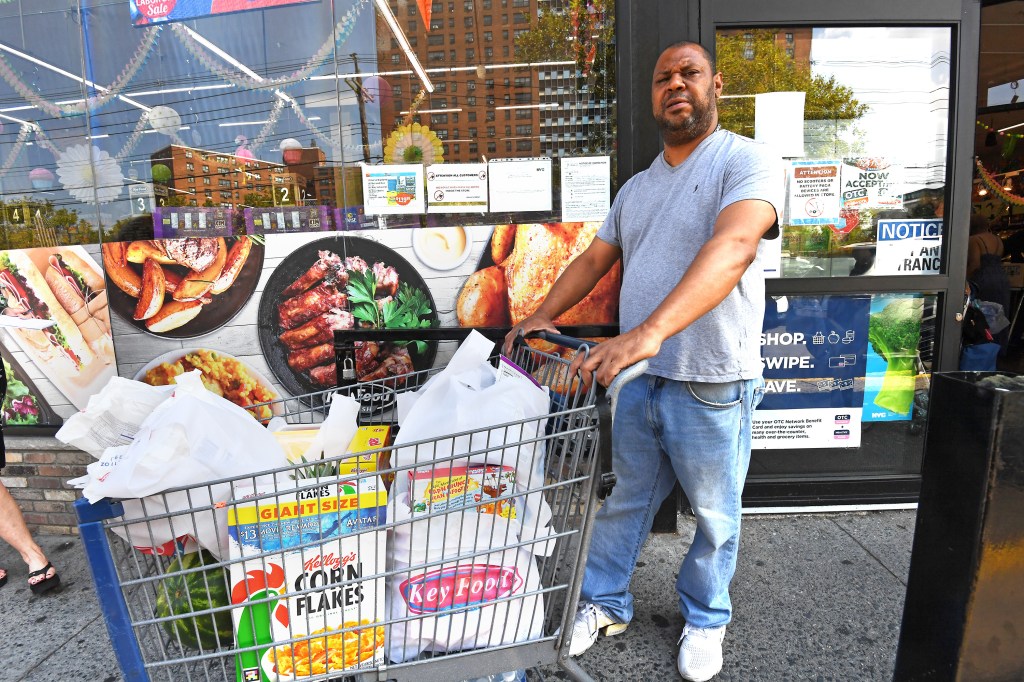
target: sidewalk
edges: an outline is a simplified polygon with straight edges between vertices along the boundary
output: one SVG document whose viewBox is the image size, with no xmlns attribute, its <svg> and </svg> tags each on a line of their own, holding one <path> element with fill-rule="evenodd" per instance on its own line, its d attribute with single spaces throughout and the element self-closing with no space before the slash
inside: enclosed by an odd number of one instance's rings
<svg viewBox="0 0 1024 682">
<path fill-rule="evenodd" d="M 911 551 L 915 514 L 912 510 L 837 514 L 746 516 L 738 570 L 733 583 L 734 618 L 726 639 L 725 668 L 715 679 L 720 682 L 779 682 L 791 680 L 851 681 L 865 682 L 891 680 Z M 46 682 L 56 679 L 111 682 L 121 680 L 96 599 L 84 554 L 78 538 L 42 537 L 39 542 L 60 571 L 65 588 L 60 594 L 34 599 L 25 583 L 25 567 L 7 544 L 0 543 L 0 564 L 11 573 L 8 584 L 0 590 L 0 629 L 5 643 L 0 647 L 0 679 Z M 634 582 L 637 614 L 627 633 L 602 640 L 579 661 L 598 681 L 680 680 L 675 668 L 676 643 L 682 624 L 674 594 L 675 573 L 693 527 L 692 517 L 681 517 L 681 536 L 656 534 L 644 548 Z M 544 679 L 565 679 L 560 672 L 544 670 Z"/>
</svg>

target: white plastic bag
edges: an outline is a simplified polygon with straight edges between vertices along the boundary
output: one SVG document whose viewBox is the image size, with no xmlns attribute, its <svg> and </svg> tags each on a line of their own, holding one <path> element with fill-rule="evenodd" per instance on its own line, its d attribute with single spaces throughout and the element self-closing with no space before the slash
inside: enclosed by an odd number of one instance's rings
<svg viewBox="0 0 1024 682">
<path fill-rule="evenodd" d="M 140 382 L 114 376 L 100 391 L 89 398 L 86 408 L 68 418 L 55 437 L 62 442 L 82 450 L 99 459 L 107 448 L 130 445 L 144 420 L 161 404 L 169 398 L 175 386 L 153 386 Z"/>
<path fill-rule="evenodd" d="M 532 554 L 517 546 L 474 556 L 490 547 L 500 548 L 515 543 L 516 530 L 505 520 L 468 509 L 414 522 L 408 514 L 399 513 L 395 521 L 411 521 L 397 525 L 392 532 L 389 569 L 399 571 L 388 578 L 388 599 L 391 627 L 388 642 L 388 657 L 395 663 L 412 660 L 425 651 L 448 652 L 522 642 L 543 636 L 543 595 L 516 596 L 536 592 L 542 585 Z M 399 501 L 397 509 L 409 509 L 406 498 Z M 427 565 L 447 558 L 453 559 L 441 564 Z"/>
<path fill-rule="evenodd" d="M 285 454 L 275 438 L 246 410 L 206 390 L 197 371 L 178 376 L 172 396 L 159 405 L 142 424 L 131 445 L 107 449 L 99 460 L 87 466 L 89 479 L 82 493 L 91 503 L 103 498 L 144 498 L 145 514 L 141 513 L 143 502 L 128 501 L 125 519 L 148 518 L 167 512 L 180 512 L 233 499 L 231 484 L 206 485 L 212 481 L 280 468 L 287 465 Z M 226 508 L 146 521 L 127 526 L 127 538 L 133 545 L 144 548 L 157 547 L 186 535 L 192 535 L 198 543 L 219 557 L 226 556 L 227 544 Z M 183 486 L 198 486 L 190 490 L 168 495 L 159 495 L 162 491 Z"/>
<path fill-rule="evenodd" d="M 416 472 L 429 471 L 435 460 L 464 453 L 467 457 L 437 464 L 442 467 L 460 467 L 469 464 L 488 464 L 514 467 L 516 471 L 515 491 L 524 494 L 516 504 L 524 513 L 512 524 L 520 541 L 542 540 L 550 534 L 551 511 L 541 492 L 526 493 L 543 486 L 545 449 L 543 439 L 545 420 L 551 406 L 547 390 L 525 378 L 496 381 L 497 371 L 487 362 L 495 344 L 474 331 L 459 348 L 447 366 L 415 393 L 403 393 L 398 396 L 400 429 L 394 443 L 391 466 L 400 467 L 416 464 Z M 408 505 L 409 473 L 398 471 L 392 491 L 392 507 L 402 498 Z M 527 546 L 535 554 L 547 557 L 554 548 L 554 542 L 547 541 Z M 429 444 L 417 446 L 407 445 L 420 440 L 432 440 Z M 521 420 L 527 421 L 507 427 L 502 425 Z M 473 432 L 468 435 L 450 437 L 461 432 Z"/>
</svg>

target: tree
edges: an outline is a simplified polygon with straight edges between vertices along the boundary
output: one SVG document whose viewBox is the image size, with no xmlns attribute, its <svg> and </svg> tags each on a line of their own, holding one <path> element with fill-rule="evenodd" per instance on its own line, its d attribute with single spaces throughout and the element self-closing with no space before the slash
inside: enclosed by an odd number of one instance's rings
<svg viewBox="0 0 1024 682">
<path fill-rule="evenodd" d="M 774 30 L 761 29 L 733 35 L 719 35 L 716 40 L 716 66 L 723 74 L 726 95 L 751 95 L 773 92 L 805 92 L 804 120 L 809 122 L 805 151 L 808 156 L 841 156 L 857 152 L 853 122 L 867 112 L 868 106 L 859 102 L 850 88 L 839 83 L 833 78 L 812 74 L 810 66 L 787 55 L 784 48 L 776 42 Z M 755 101 L 754 97 L 738 97 L 719 101 L 719 119 L 722 127 L 745 136 L 754 137 Z"/>
<path fill-rule="evenodd" d="M 272 195 L 268 192 L 264 191 L 258 192 L 247 192 L 244 194 L 241 202 L 243 206 L 256 207 L 272 207 L 274 204 Z"/>
</svg>

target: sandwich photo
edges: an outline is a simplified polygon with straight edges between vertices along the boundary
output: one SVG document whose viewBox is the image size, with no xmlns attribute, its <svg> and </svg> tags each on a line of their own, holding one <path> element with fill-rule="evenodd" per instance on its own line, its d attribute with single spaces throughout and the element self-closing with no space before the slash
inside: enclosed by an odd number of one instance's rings
<svg viewBox="0 0 1024 682">
<path fill-rule="evenodd" d="M 72 250 L 62 250 L 48 255 L 44 277 L 54 296 L 76 324 L 92 350 L 99 356 L 108 356 L 111 349 L 110 328 L 105 279 L 88 262 Z"/>
<path fill-rule="evenodd" d="M 97 360 L 96 352 L 91 348 L 82 331 L 54 293 L 43 274 L 25 251 L 0 251 L 0 313 L 22 319 L 52 321 L 52 325 L 44 329 L 15 329 L 11 332 L 23 341 L 27 351 L 39 362 L 63 366 L 67 370 L 74 373 L 79 372 Z"/>
</svg>

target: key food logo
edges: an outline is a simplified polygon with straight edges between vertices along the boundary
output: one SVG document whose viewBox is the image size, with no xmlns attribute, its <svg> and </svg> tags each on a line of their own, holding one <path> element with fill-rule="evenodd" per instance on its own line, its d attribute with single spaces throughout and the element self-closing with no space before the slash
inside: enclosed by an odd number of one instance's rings
<svg viewBox="0 0 1024 682">
<path fill-rule="evenodd" d="M 399 589 L 410 613 L 417 614 L 446 612 L 456 608 L 481 605 L 513 594 L 521 588 L 523 581 L 515 567 L 486 564 L 474 564 L 435 570 L 411 577 L 400 584 Z"/>
</svg>

